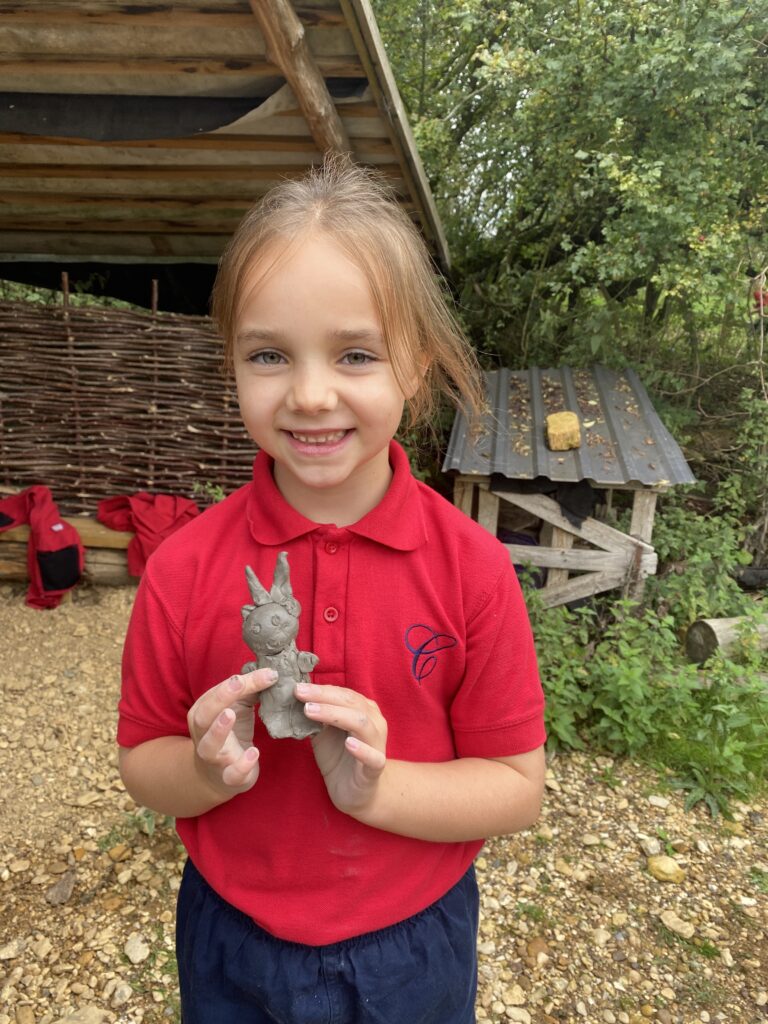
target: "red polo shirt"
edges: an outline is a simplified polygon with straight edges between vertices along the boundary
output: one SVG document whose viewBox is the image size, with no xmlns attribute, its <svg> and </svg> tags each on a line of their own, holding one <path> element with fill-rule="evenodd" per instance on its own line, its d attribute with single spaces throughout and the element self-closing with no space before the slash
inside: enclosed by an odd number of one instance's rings
<svg viewBox="0 0 768 1024">
<path fill-rule="evenodd" d="M 388 724 L 388 756 L 397 759 L 438 763 L 463 756 L 496 757 L 531 751 L 544 743 L 543 700 L 527 614 L 512 564 L 502 544 L 440 496 L 412 477 L 405 452 L 393 441 L 390 456 L 395 475 L 382 502 L 358 523 L 344 528 L 312 523 L 287 504 L 273 482 L 271 459 L 261 451 L 254 462 L 254 480 L 168 538 L 149 561 L 138 592 L 125 646 L 118 740 L 126 748 L 168 734 L 187 735 L 186 711 L 203 692 L 240 669 L 253 656 L 241 638 L 241 606 L 251 602 L 243 569 L 249 564 L 268 589 L 279 550 L 287 550 L 294 593 L 302 608 L 297 646 L 320 656 L 313 681 L 350 687 L 377 701 Z M 366 826 L 333 808 L 308 741 L 272 740 L 256 715 L 254 741 L 261 752 L 261 774 L 253 789 L 198 817 L 177 820 L 178 832 L 196 866 L 219 894 L 280 938 L 317 946 L 394 924 L 438 900 L 464 873 L 483 842 L 441 843 L 406 838 Z"/>
</svg>

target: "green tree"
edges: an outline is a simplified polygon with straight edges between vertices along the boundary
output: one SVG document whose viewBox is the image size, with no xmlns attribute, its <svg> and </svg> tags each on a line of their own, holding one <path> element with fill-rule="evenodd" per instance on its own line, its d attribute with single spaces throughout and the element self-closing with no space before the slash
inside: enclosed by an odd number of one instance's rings
<svg viewBox="0 0 768 1024">
<path fill-rule="evenodd" d="M 768 4 L 712 0 L 523 0 L 454 0 L 374 0 L 376 13 L 448 232 L 462 308 L 478 346 L 514 365 L 545 359 L 638 361 L 651 357 L 660 337 L 679 349 L 680 361 L 697 373 L 710 348 L 720 353 L 725 342 L 743 341 L 749 328 L 748 283 L 768 261 L 766 243 L 767 42 Z"/>
</svg>

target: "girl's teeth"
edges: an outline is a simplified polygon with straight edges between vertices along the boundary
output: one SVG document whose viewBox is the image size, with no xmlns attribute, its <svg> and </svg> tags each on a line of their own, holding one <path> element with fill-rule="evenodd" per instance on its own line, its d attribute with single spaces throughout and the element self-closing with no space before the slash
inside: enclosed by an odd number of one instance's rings
<svg viewBox="0 0 768 1024">
<path fill-rule="evenodd" d="M 308 435 L 292 432 L 292 436 L 297 440 L 303 443 L 314 444 L 322 444 L 341 440 L 347 431 L 338 431 L 324 435 Z"/>
</svg>

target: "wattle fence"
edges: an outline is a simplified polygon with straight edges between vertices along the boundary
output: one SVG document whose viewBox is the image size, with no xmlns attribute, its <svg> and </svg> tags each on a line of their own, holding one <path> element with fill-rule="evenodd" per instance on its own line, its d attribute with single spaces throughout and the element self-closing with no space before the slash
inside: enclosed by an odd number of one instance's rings
<svg viewBox="0 0 768 1024">
<path fill-rule="evenodd" d="M 187 496 L 206 504 L 199 487 L 209 485 L 229 492 L 249 480 L 254 448 L 240 421 L 233 381 L 224 378 L 221 345 L 210 318 L 109 308 L 0 302 L 0 484 L 5 492 L 36 484 L 48 484 L 63 514 L 94 514 L 99 499 L 143 490 Z"/>
</svg>

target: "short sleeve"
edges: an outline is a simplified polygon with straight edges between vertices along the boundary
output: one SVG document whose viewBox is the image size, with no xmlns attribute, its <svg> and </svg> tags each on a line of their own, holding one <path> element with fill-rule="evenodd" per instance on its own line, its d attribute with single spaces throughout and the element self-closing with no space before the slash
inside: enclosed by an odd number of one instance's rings
<svg viewBox="0 0 768 1024">
<path fill-rule="evenodd" d="M 187 678 L 181 634 L 171 621 L 146 572 L 138 589 L 126 637 L 122 662 L 122 688 L 119 706 L 117 741 L 121 746 L 132 747 L 149 740 L 168 735 L 187 735 L 187 711 L 193 702 Z"/>
<path fill-rule="evenodd" d="M 522 593 L 513 565 L 510 561 L 502 569 L 487 599 L 473 616 L 467 627 L 466 666 L 465 677 L 451 707 L 451 719 L 458 756 L 501 757 L 528 752 L 541 746 L 546 740 L 543 714 L 544 698 L 539 676 L 532 632 Z"/>
</svg>

